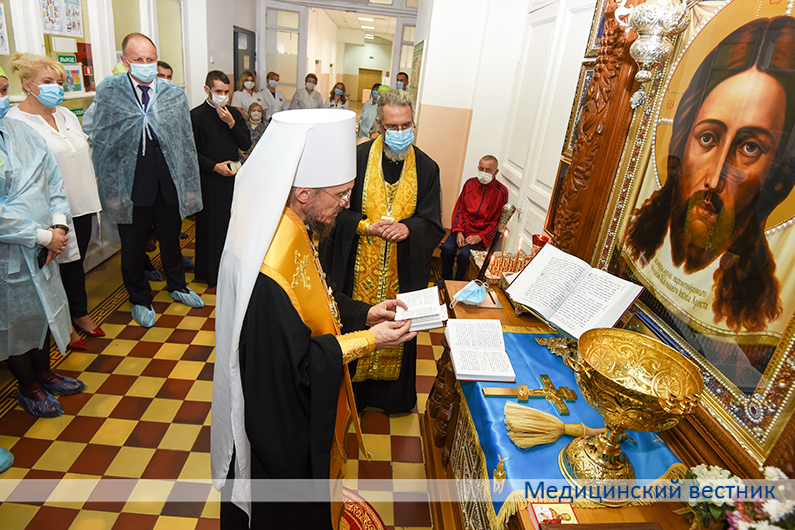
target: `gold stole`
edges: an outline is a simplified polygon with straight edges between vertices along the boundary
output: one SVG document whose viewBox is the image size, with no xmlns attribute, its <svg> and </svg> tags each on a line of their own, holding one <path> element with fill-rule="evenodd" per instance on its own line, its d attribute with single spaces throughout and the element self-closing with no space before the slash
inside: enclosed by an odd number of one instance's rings
<svg viewBox="0 0 795 530">
<path fill-rule="evenodd" d="M 325 278 L 303 222 L 291 209 L 285 207 L 283 214 L 262 265 L 260 272 L 272 279 L 286 292 L 302 320 L 312 331 L 312 337 L 327 334 L 340 336 L 341 324 L 337 304 L 325 282 Z M 352 418 L 356 427 L 361 447 L 363 447 L 360 428 L 347 366 L 343 366 L 344 379 L 338 397 L 336 418 L 329 470 L 332 505 L 332 525 L 337 530 L 344 508 L 342 501 L 342 482 L 346 458 L 345 437 Z"/>
<path fill-rule="evenodd" d="M 395 223 L 412 216 L 416 208 L 418 186 L 415 153 L 412 146 L 405 159 L 399 180 L 394 184 L 388 184 L 384 179 L 382 164 L 383 148 L 383 136 L 379 136 L 371 146 L 363 185 L 362 212 L 370 223 L 381 222 L 382 216 L 394 218 Z M 359 239 L 355 264 L 353 298 L 374 305 L 388 299 L 393 299 L 399 291 L 399 283 L 397 261 L 397 244 L 377 236 L 363 235 Z M 378 350 L 359 359 L 353 381 L 357 382 L 368 379 L 381 380 L 397 380 L 400 374 L 403 349 L 402 344 L 395 348 Z"/>
</svg>

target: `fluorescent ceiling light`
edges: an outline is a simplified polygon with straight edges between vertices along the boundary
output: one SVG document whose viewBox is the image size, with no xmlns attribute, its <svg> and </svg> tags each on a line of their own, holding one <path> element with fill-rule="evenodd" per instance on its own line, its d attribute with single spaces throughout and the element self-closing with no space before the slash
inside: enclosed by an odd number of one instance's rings
<svg viewBox="0 0 795 530">
<path fill-rule="evenodd" d="M 368 22 L 373 22 L 374 20 L 373 18 L 359 17 L 358 16 L 358 20 Z"/>
<path fill-rule="evenodd" d="M 372 26 L 366 26 L 362 25 L 361 28 L 362 29 L 366 29 L 373 30 L 376 29 Z"/>
<path fill-rule="evenodd" d="M 374 36 L 373 35 L 365 34 L 365 39 L 374 39 Z"/>
</svg>

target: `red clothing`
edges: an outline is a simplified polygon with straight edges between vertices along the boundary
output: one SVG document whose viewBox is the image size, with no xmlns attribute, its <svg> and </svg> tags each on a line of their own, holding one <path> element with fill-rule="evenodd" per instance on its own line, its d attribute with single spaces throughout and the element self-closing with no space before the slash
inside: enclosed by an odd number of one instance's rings
<svg viewBox="0 0 795 530">
<path fill-rule="evenodd" d="M 476 235 L 481 236 L 483 247 L 488 247 L 496 235 L 497 226 L 504 206 L 508 200 L 508 189 L 495 178 L 485 186 L 474 176 L 467 181 L 456 203 L 452 218 L 452 232 L 463 232 L 465 237 Z"/>
</svg>

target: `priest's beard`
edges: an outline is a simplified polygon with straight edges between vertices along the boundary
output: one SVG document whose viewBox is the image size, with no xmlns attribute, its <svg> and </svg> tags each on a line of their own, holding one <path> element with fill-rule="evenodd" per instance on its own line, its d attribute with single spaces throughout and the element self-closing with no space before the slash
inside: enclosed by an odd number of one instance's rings
<svg viewBox="0 0 795 530">
<path fill-rule="evenodd" d="M 390 148 L 385 142 L 384 144 L 384 155 L 390 160 L 397 163 L 403 161 L 406 157 L 408 155 L 409 149 L 408 147 L 399 153 Z"/>
<path fill-rule="evenodd" d="M 343 208 L 339 207 L 334 211 L 335 215 L 331 216 L 327 219 L 321 219 L 320 214 L 316 211 L 318 202 L 315 196 L 312 200 L 307 211 L 305 220 L 306 224 L 312 232 L 315 243 L 318 244 L 324 240 L 331 232 L 334 228 L 336 223 L 336 214 Z"/>
<path fill-rule="evenodd" d="M 732 241 L 736 217 L 734 212 L 727 208 L 719 195 L 709 190 L 702 190 L 694 193 L 687 201 L 675 200 L 672 208 L 670 228 L 671 232 L 672 258 L 674 265 L 679 266 L 684 262 L 684 271 L 689 274 L 705 268 L 726 250 Z"/>
</svg>

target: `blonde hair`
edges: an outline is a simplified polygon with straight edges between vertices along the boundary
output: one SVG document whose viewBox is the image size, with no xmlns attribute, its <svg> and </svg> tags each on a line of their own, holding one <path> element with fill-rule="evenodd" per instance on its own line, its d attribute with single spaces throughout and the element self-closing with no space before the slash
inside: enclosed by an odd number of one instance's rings
<svg viewBox="0 0 795 530">
<path fill-rule="evenodd" d="M 250 75 L 252 77 L 254 82 L 254 86 L 253 91 L 258 91 L 258 87 L 256 75 L 250 70 L 246 70 L 241 73 L 239 80 L 238 87 L 238 91 L 244 91 L 244 83 Z"/>
<path fill-rule="evenodd" d="M 343 103 L 347 102 L 346 89 L 345 84 L 342 82 L 337 82 L 333 87 L 331 91 L 330 92 L 330 99 L 333 101 L 335 97 L 335 92 L 334 92 L 337 87 L 341 85 L 343 94 L 340 97 L 340 103 L 345 104 Z"/>
<path fill-rule="evenodd" d="M 65 83 L 66 79 L 66 72 L 62 64 L 49 57 L 25 53 L 16 52 L 10 59 L 11 71 L 16 73 L 21 80 L 28 80 L 38 74 L 41 70 L 46 68 L 58 74 Z"/>
</svg>

